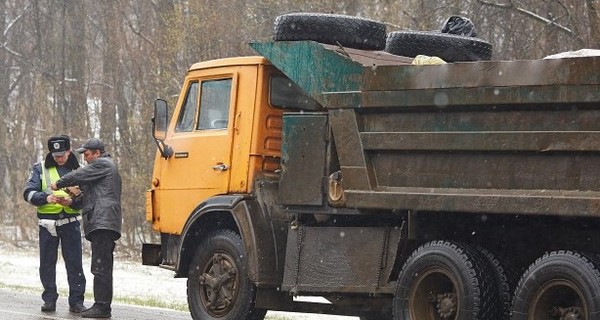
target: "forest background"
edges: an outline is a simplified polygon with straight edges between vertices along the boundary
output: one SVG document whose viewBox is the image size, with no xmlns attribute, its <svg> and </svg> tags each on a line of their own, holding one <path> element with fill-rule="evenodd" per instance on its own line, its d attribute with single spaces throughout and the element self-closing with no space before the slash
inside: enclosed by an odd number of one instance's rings
<svg viewBox="0 0 600 320">
<path fill-rule="evenodd" d="M 123 236 L 117 249 L 123 254 L 137 256 L 140 252 L 140 243 L 155 240 L 145 219 L 145 190 L 149 188 L 156 146 L 149 131 L 154 99 L 166 97 L 172 110 L 187 68 L 194 62 L 217 58 L 256 54 L 246 45 L 252 41 L 271 40 L 275 16 L 293 12 L 318 12 L 351 15 L 384 22 L 388 32 L 402 30 L 440 30 L 444 21 L 452 15 L 469 17 L 476 27 L 478 37 L 493 44 L 493 60 L 537 59 L 555 53 L 586 48 L 600 49 L 600 0 L 273 0 L 0 0 L 0 192 L 0 219 L 2 226 L 0 241 L 20 246 L 30 246 L 37 243 L 37 220 L 34 207 L 22 200 L 23 188 L 33 163 L 40 161 L 47 152 L 46 141 L 53 134 L 69 134 L 76 148 L 90 137 L 100 137 L 118 163 L 123 180 Z"/>
</svg>

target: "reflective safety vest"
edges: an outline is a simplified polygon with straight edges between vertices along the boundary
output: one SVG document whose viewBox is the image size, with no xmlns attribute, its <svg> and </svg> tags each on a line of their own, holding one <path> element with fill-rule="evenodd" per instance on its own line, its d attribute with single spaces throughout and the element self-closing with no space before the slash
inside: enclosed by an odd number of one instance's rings
<svg viewBox="0 0 600 320">
<path fill-rule="evenodd" d="M 42 190 L 46 191 L 48 194 L 52 193 L 56 196 L 61 197 L 69 197 L 68 193 L 62 190 L 52 191 L 49 186 L 57 181 L 58 181 L 60 177 L 58 172 L 57 167 L 45 168 L 44 163 L 41 163 L 41 168 L 42 172 L 41 175 L 42 186 Z M 64 211 L 69 214 L 78 214 L 80 210 L 76 210 L 69 207 L 58 204 L 49 203 L 38 207 L 37 208 L 38 213 L 43 214 L 58 214 Z"/>
</svg>

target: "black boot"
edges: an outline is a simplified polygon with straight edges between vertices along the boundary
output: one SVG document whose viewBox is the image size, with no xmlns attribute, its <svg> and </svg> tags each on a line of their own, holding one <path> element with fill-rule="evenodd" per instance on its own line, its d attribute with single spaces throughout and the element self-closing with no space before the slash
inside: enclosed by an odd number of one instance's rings
<svg viewBox="0 0 600 320">
<path fill-rule="evenodd" d="M 48 312 L 55 311 L 56 309 L 56 302 L 54 301 L 52 302 L 45 302 L 41 307 L 41 311 L 44 312 Z"/>
<path fill-rule="evenodd" d="M 70 312 L 75 313 L 80 313 L 87 309 L 85 307 L 83 304 L 84 303 L 75 303 L 77 304 L 70 305 L 69 310 Z"/>
<path fill-rule="evenodd" d="M 101 303 L 94 303 L 92 307 L 81 312 L 81 317 L 84 318 L 110 318 L 111 316 L 111 309 L 109 305 Z"/>
</svg>

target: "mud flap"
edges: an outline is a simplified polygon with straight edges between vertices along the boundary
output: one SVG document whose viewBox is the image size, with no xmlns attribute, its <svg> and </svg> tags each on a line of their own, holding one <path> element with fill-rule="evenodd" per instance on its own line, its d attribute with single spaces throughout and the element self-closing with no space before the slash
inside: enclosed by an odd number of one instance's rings
<svg viewBox="0 0 600 320">
<path fill-rule="evenodd" d="M 157 266 L 161 264 L 162 260 L 161 249 L 161 245 L 157 244 L 148 244 L 144 243 L 142 247 L 142 264 L 144 265 Z"/>
</svg>

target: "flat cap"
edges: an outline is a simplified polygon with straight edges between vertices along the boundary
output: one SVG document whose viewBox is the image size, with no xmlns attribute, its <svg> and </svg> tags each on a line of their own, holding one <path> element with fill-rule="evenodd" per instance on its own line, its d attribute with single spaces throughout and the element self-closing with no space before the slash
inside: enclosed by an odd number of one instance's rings
<svg viewBox="0 0 600 320">
<path fill-rule="evenodd" d="M 100 139 L 96 138 L 92 138 L 88 140 L 87 140 L 81 147 L 76 150 L 75 151 L 79 153 L 83 153 L 87 150 L 99 150 L 100 152 L 104 152 L 105 148 L 103 143 Z"/>
</svg>

